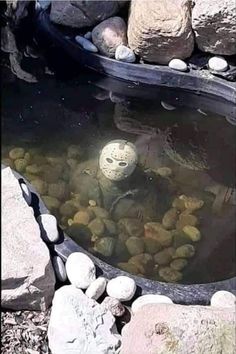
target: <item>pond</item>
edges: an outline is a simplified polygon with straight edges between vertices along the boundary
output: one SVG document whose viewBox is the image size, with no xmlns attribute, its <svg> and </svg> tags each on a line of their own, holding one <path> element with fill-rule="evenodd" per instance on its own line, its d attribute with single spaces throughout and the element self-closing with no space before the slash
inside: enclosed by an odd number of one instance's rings
<svg viewBox="0 0 236 354">
<path fill-rule="evenodd" d="M 190 283 L 205 283 L 229 278 L 235 275 L 235 228 L 236 195 L 235 186 L 236 128 L 231 114 L 224 116 L 224 110 L 217 108 L 228 104 L 222 102 L 196 107 L 196 98 L 183 94 L 181 102 L 177 92 L 159 89 L 155 97 L 148 99 L 146 90 L 145 98 L 119 94 L 103 89 L 85 72 L 79 74 L 77 78 L 66 80 L 43 74 L 37 84 L 30 84 L 17 80 L 3 82 L 2 113 L 3 138 L 2 143 L 2 162 L 22 174 L 37 190 L 48 208 L 56 217 L 61 228 L 74 240 L 83 247 L 107 262 L 119 268 L 146 278 L 167 282 Z"/>
</svg>

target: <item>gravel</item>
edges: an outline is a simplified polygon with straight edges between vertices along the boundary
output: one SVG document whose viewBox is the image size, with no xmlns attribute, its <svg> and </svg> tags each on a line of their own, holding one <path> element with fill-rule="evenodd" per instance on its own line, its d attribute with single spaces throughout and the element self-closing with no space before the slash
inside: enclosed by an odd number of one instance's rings
<svg viewBox="0 0 236 354">
<path fill-rule="evenodd" d="M 1 315 L 1 354 L 52 354 L 48 347 L 47 336 L 47 331 L 50 315 L 50 310 L 43 312 L 32 311 L 2 312 Z"/>
</svg>

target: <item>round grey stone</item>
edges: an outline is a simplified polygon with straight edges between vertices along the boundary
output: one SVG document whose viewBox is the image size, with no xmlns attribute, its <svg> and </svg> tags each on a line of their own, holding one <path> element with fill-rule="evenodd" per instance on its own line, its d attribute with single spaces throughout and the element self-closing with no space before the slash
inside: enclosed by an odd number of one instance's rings
<svg viewBox="0 0 236 354">
<path fill-rule="evenodd" d="M 76 36 L 75 38 L 76 42 L 80 44 L 85 50 L 96 53 L 97 51 L 98 53 L 98 48 L 90 41 L 84 37 L 80 36 Z"/>
<path fill-rule="evenodd" d="M 183 60 L 179 59 L 172 59 L 169 63 L 168 65 L 171 69 L 179 71 L 184 72 L 187 70 L 187 65 Z"/>
<path fill-rule="evenodd" d="M 38 224 L 39 223 L 41 234 L 42 239 L 46 242 L 49 243 L 54 243 L 58 241 L 59 239 L 59 234 L 57 226 L 57 222 L 56 218 L 53 215 L 49 214 L 42 214 L 37 217 Z"/>
<path fill-rule="evenodd" d="M 57 279 L 61 282 L 65 282 L 67 278 L 66 270 L 65 267 L 64 263 L 60 257 L 58 256 L 53 256 L 52 261 L 53 266 L 56 276 Z"/>
<path fill-rule="evenodd" d="M 131 63 L 135 62 L 136 58 L 134 53 L 131 49 L 126 46 L 121 44 L 122 45 L 118 45 L 115 52 L 115 59 L 121 61 Z"/>
</svg>

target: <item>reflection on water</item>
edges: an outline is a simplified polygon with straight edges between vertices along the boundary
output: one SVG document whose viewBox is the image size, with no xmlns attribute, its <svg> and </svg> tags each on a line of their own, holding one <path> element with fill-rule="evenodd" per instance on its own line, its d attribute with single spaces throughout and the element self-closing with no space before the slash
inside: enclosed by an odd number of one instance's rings
<svg viewBox="0 0 236 354">
<path fill-rule="evenodd" d="M 236 195 L 235 190 L 235 126 L 218 114 L 182 106 L 171 109 L 163 103 L 161 94 L 154 100 L 117 96 L 86 82 L 85 78 L 75 81 L 63 82 L 50 78 L 44 78 L 34 86 L 18 81 L 6 84 L 2 99 L 3 127 L 4 133 L 3 138 L 2 161 L 25 176 L 41 195 L 46 205 L 57 218 L 60 225 L 75 241 L 108 262 L 129 272 L 153 279 L 170 282 L 208 282 L 233 276 L 235 260 L 234 248 Z M 138 155 L 138 163 L 131 175 L 122 180 L 109 179 L 100 169 L 99 158 L 102 148 L 111 141 L 117 139 L 125 140 L 135 145 Z M 130 161 L 108 152 L 108 164 L 114 161 L 124 167 Z"/>
</svg>

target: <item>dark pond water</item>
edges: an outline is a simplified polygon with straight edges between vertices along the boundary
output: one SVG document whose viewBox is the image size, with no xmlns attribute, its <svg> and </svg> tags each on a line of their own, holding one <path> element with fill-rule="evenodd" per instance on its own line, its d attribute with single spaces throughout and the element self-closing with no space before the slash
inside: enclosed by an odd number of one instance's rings
<svg viewBox="0 0 236 354">
<path fill-rule="evenodd" d="M 43 75 L 37 84 L 30 84 L 15 79 L 11 81 L 5 79 L 3 83 L 2 108 L 2 161 L 25 176 L 35 187 L 50 210 L 57 218 L 60 225 L 76 242 L 108 262 L 132 273 L 160 281 L 193 283 L 214 281 L 235 276 L 235 213 L 236 209 L 235 168 L 236 127 L 232 123 L 232 108 L 224 102 L 202 101 L 191 96 L 163 90 L 159 90 L 151 99 L 136 97 L 135 93 L 130 96 L 122 96 L 122 86 L 118 93 L 109 91 L 109 85 L 104 80 L 91 82 L 91 76 L 80 73 L 77 79 L 61 80 L 49 75 Z M 165 104 L 175 105 L 175 110 Z M 116 142 L 102 150 L 112 141 Z"/>
</svg>

